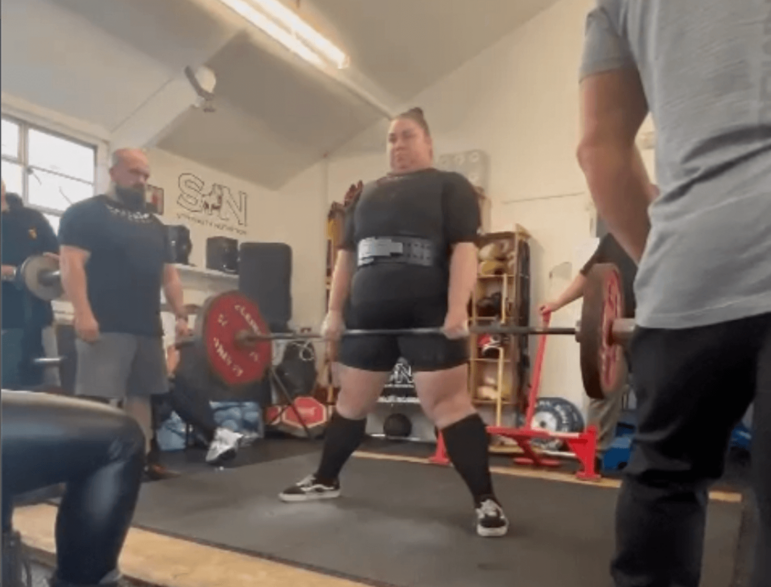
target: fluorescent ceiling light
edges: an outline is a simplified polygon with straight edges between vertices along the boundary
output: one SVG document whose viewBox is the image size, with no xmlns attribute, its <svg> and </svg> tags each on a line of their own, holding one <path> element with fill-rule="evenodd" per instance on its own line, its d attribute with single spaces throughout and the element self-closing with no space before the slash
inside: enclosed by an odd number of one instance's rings
<svg viewBox="0 0 771 587">
<path fill-rule="evenodd" d="M 327 39 L 310 26 L 295 13 L 282 4 L 279 0 L 219 0 L 224 4 L 293 52 L 302 58 L 317 66 L 323 65 L 322 57 L 332 63 L 340 69 L 347 67 L 350 61 L 347 55 Z"/>
</svg>

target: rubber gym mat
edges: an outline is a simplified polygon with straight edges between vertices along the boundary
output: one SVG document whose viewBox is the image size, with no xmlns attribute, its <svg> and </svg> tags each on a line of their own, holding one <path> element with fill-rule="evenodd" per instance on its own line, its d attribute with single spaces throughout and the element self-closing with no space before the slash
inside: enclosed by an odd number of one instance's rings
<svg viewBox="0 0 771 587">
<path fill-rule="evenodd" d="M 276 493 L 315 469 L 319 455 L 311 454 L 208 474 L 183 477 L 144 486 L 134 524 L 152 530 L 259 556 L 374 585 L 398 587 L 509 587 L 516 584 L 531 587 L 611 587 L 608 566 L 612 551 L 616 490 L 597 487 L 502 475 L 495 476 L 496 489 L 512 522 L 510 536 L 500 539 L 482 539 L 473 534 L 471 502 L 461 481 L 451 468 L 398 462 L 353 458 L 342 475 L 343 496 L 337 500 L 295 504 L 280 503 Z M 741 517 L 741 504 L 711 503 L 702 587 L 727 587 L 731 582 Z"/>
</svg>

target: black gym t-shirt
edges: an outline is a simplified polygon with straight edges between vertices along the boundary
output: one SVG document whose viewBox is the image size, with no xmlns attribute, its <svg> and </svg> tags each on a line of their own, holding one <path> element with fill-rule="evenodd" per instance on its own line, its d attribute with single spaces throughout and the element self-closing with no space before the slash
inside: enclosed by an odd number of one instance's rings
<svg viewBox="0 0 771 587">
<path fill-rule="evenodd" d="M 170 245 L 166 228 L 154 215 L 146 211 L 132 211 L 108 196 L 100 195 L 75 204 L 66 211 L 60 223 L 59 238 L 61 245 L 80 248 L 90 253 L 86 268 L 88 298 L 101 332 L 125 333 L 148 336 L 162 336 L 163 332 L 160 316 L 160 300 L 164 266 L 172 261 Z"/>
<path fill-rule="evenodd" d="M 389 300 L 420 299 L 438 299 L 446 301 L 449 283 L 449 262 L 452 244 L 476 241 L 480 225 L 480 212 L 475 189 L 465 177 L 457 173 L 430 169 L 402 175 L 390 175 L 364 186 L 361 196 L 346 209 L 345 231 L 342 248 L 356 253 L 360 240 L 373 237 L 412 237 L 431 240 L 440 258 L 433 268 L 395 263 L 375 263 L 357 269 L 352 280 L 349 302 L 353 305 Z"/>
<path fill-rule="evenodd" d="M 617 266 L 621 274 L 625 304 L 625 310 L 624 317 L 629 318 L 634 318 L 636 309 L 636 300 L 634 290 L 634 283 L 638 266 L 624 250 L 612 235 L 609 233 L 602 237 L 594 254 L 580 271 L 582 275 L 586 276 L 595 264 L 611 263 Z"/>
<path fill-rule="evenodd" d="M 2 212 L 1 241 L 1 252 L 2 264 L 19 268 L 28 257 L 45 253 L 58 253 L 58 244 L 56 236 L 48 220 L 37 210 L 15 206 L 10 209 Z M 53 323 L 53 313 L 51 303 L 41 300 L 22 290 L 12 283 L 3 281 L 2 286 L 2 329 L 43 328 Z"/>
</svg>

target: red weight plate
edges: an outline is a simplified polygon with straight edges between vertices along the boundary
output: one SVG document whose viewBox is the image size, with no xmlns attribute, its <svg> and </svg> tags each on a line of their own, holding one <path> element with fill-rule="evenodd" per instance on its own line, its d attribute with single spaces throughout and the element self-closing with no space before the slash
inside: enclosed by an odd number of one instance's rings
<svg viewBox="0 0 771 587">
<path fill-rule="evenodd" d="M 298 414 L 307 427 L 312 429 L 325 424 L 328 418 L 326 407 L 314 398 L 305 396 L 296 398 L 293 402 L 294 410 L 290 405 L 285 409 L 281 418 L 282 423 L 289 427 L 302 428 L 302 424 L 298 418 Z"/>
<path fill-rule="evenodd" d="M 244 346 L 236 343 L 236 335 L 240 330 L 253 331 L 270 336 L 270 332 L 261 315 L 257 305 L 238 291 L 230 291 L 208 298 L 196 321 L 196 335 L 205 351 L 210 370 L 221 382 L 230 387 L 235 388 L 253 383 L 262 379 L 272 363 L 272 344 L 271 340 L 259 341 L 252 345 Z"/>
<path fill-rule="evenodd" d="M 585 391 L 591 399 L 604 399 L 620 391 L 626 386 L 628 371 L 622 346 L 612 344 L 612 326 L 614 321 L 623 317 L 624 301 L 620 272 L 614 264 L 597 264 L 589 273 L 584 294 L 580 333 L 580 358 L 582 375 Z"/>
</svg>

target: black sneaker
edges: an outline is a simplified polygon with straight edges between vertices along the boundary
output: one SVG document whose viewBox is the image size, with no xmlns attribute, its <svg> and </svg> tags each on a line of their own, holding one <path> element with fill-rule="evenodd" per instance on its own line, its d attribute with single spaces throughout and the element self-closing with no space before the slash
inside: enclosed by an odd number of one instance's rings
<svg viewBox="0 0 771 587">
<path fill-rule="evenodd" d="M 509 524 L 502 507 L 495 500 L 490 498 L 483 501 L 476 509 L 477 521 L 477 534 L 482 537 L 501 537 L 507 534 Z"/>
<path fill-rule="evenodd" d="M 21 535 L 17 532 L 4 532 L 2 535 L 2 583 L 3 587 L 32 587 L 33 581 L 29 556 L 21 540 Z"/>
<path fill-rule="evenodd" d="M 311 475 L 280 493 L 279 498 L 285 502 L 300 502 L 327 499 L 333 499 L 339 497 L 341 493 L 340 484 L 338 480 L 331 485 L 320 484 L 316 479 L 315 475 Z"/>
</svg>

